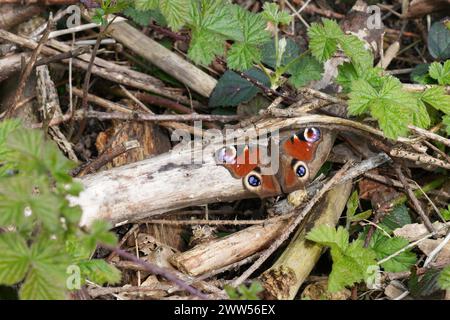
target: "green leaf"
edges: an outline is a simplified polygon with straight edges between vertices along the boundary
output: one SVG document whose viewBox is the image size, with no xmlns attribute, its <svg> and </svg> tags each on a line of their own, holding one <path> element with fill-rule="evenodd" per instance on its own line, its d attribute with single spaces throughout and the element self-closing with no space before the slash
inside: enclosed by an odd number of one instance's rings
<svg viewBox="0 0 450 320">
<path fill-rule="evenodd" d="M 423 128 L 427 128 L 429 127 L 431 123 L 431 119 L 430 117 L 426 106 L 420 98 L 418 99 L 417 100 L 417 112 L 413 114 L 413 124 L 416 126 Z"/>
<path fill-rule="evenodd" d="M 311 56 L 307 55 L 302 57 L 292 64 L 288 71 L 293 75 L 289 79 L 290 83 L 291 83 L 297 88 L 307 85 L 310 82 L 314 80 L 320 80 L 322 76 L 323 70 L 323 64 L 319 62 Z"/>
<path fill-rule="evenodd" d="M 338 42 L 344 35 L 338 24 L 335 21 L 327 19 L 322 19 L 322 25 L 318 23 L 312 23 L 310 28 L 308 30 L 308 35 L 310 40 L 309 47 L 312 51 L 312 55 L 320 62 L 324 62 L 329 59 L 333 56 L 337 49 Z"/>
<path fill-rule="evenodd" d="M 381 260 L 400 250 L 408 245 L 409 243 L 407 239 L 399 237 L 394 237 L 390 238 L 381 234 L 380 230 L 380 235 L 375 242 L 371 241 L 370 247 L 375 251 L 378 260 Z M 384 269 L 389 272 L 398 272 L 407 271 L 416 263 L 417 259 L 416 255 L 409 250 L 407 250 L 381 264 Z"/>
<path fill-rule="evenodd" d="M 428 36 L 428 48 L 430 53 L 435 59 L 444 60 L 450 58 L 450 30 L 445 27 L 444 23 L 438 21 L 433 23 L 429 31 Z"/>
<path fill-rule="evenodd" d="M 344 52 L 352 61 L 354 65 L 360 72 L 364 72 L 373 67 L 373 55 L 369 50 L 365 48 L 364 42 L 357 37 L 353 35 L 346 35 L 339 38 L 339 43 L 341 47 Z"/>
<path fill-rule="evenodd" d="M 445 129 L 448 136 L 450 136 L 450 115 L 444 115 L 442 119 L 442 123 L 445 125 Z"/>
<path fill-rule="evenodd" d="M 367 280 L 371 274 L 371 269 L 376 266 L 375 259 L 375 254 L 369 249 L 363 247 L 363 241 L 356 240 L 349 245 L 346 251 L 342 253 L 335 249 L 331 248 L 331 253 L 333 260 L 333 264 L 332 271 L 329 276 L 328 289 L 331 292 L 336 292 L 341 290 L 348 286 L 350 286 L 362 280 Z"/>
<path fill-rule="evenodd" d="M 224 53 L 224 44 L 225 39 L 222 37 L 213 33 L 206 31 L 193 31 L 190 46 L 188 52 L 188 56 L 194 63 L 199 64 L 208 65 L 212 62 L 216 55 L 220 55 Z"/>
<path fill-rule="evenodd" d="M 331 247 L 332 248 L 337 248 L 344 251 L 348 248 L 349 235 L 347 230 L 340 225 L 337 230 L 333 227 L 324 224 L 314 228 L 307 234 L 306 239 L 316 242 L 322 245 Z"/>
<path fill-rule="evenodd" d="M 450 114 L 450 96 L 446 94 L 445 90 L 443 87 L 435 86 L 433 87 L 428 89 L 424 91 L 420 99 L 425 103 L 431 106 L 436 109 L 441 111 L 448 115 Z"/>
<path fill-rule="evenodd" d="M 230 106 L 235 106 L 242 102 L 246 102 L 253 98 L 261 90 L 250 82 L 243 78 L 235 72 L 228 70 L 222 76 L 219 80 L 209 99 L 209 107 Z M 270 86 L 270 82 L 266 75 L 257 68 L 253 68 L 244 73 L 254 79 L 262 83 L 266 86 Z"/>
<path fill-rule="evenodd" d="M 437 62 L 433 62 L 429 67 L 429 74 L 433 79 L 437 80 L 440 85 L 446 85 L 450 84 L 450 60 L 447 60 L 443 65 Z"/>
<path fill-rule="evenodd" d="M 359 204 L 359 199 L 358 192 L 355 190 L 351 195 L 348 200 L 346 205 L 347 209 L 346 214 L 347 220 L 352 221 L 352 218 L 355 214 Z"/>
<path fill-rule="evenodd" d="M 382 226 L 384 230 L 385 230 L 390 233 L 394 230 L 396 229 L 412 223 L 412 220 L 407 207 L 403 204 L 395 207 L 382 219 L 380 226 Z"/>
<path fill-rule="evenodd" d="M 341 226 L 336 229 L 326 225 L 320 225 L 309 232 L 306 237 L 309 240 L 314 241 L 322 245 L 330 246 L 331 250 L 330 252 L 333 260 L 332 270 L 329 277 L 328 288 L 329 292 L 337 292 L 344 288 L 362 280 L 368 281 L 372 275 L 374 266 L 376 269 L 375 253 L 370 249 L 363 247 L 363 241 L 356 240 L 349 244 L 349 234 L 347 230 Z"/>
<path fill-rule="evenodd" d="M 225 285 L 224 288 L 230 299 L 235 300 L 261 300 L 258 296 L 259 293 L 263 291 L 263 287 L 259 281 L 253 281 L 248 289 L 245 284 L 242 284 L 236 288 L 233 287 L 229 285 Z"/>
<path fill-rule="evenodd" d="M 261 59 L 263 63 L 267 65 L 273 69 L 275 69 L 276 65 L 276 56 L 275 45 L 274 41 L 268 41 L 263 45 L 261 49 L 262 53 L 262 57 Z M 291 61 L 298 57 L 300 54 L 300 49 L 298 45 L 291 39 L 287 38 L 286 41 L 287 41 L 285 51 L 281 59 L 281 66 L 285 66 Z M 289 70 L 286 71 L 290 74 Z"/>
<path fill-rule="evenodd" d="M 440 210 L 440 212 L 445 221 L 450 221 L 450 204 L 449 206 L 448 204 L 447 209 L 444 209 Z"/>
<path fill-rule="evenodd" d="M 121 272 L 115 267 L 104 260 L 100 259 L 94 259 L 92 260 L 84 261 L 79 263 L 78 265 L 80 268 L 82 274 L 87 278 L 93 282 L 100 285 L 109 284 L 116 284 L 120 282 L 121 278 Z"/>
<path fill-rule="evenodd" d="M 236 5 L 232 5 L 233 10 L 232 11 L 238 22 L 242 31 L 243 41 L 234 43 L 228 52 L 227 63 L 230 68 L 238 70 L 247 70 L 251 68 L 254 63 L 259 63 L 261 59 L 261 52 L 259 48 L 261 46 L 270 39 L 269 33 L 265 29 L 265 22 L 261 15 L 252 13 Z"/>
<path fill-rule="evenodd" d="M 429 296 L 438 291 L 439 291 L 438 279 L 439 277 L 440 271 L 436 269 L 428 269 L 422 276 L 418 276 L 415 268 L 413 268 L 411 274 L 410 278 L 408 282 L 408 288 L 412 296 L 416 298 L 421 298 Z"/>
<path fill-rule="evenodd" d="M 109 231 L 111 229 L 111 225 L 108 222 L 100 220 L 95 220 L 92 224 L 90 228 L 89 233 L 83 240 L 89 250 L 92 251 L 95 249 L 98 243 L 102 243 L 113 246 L 117 244 L 117 238 L 115 234 Z"/>
<path fill-rule="evenodd" d="M 67 292 L 64 287 L 60 285 L 60 282 L 53 279 L 49 276 L 37 270 L 32 269 L 27 276 L 26 280 L 20 289 L 19 294 L 20 299 L 25 300 L 62 300 L 67 299 Z"/>
<path fill-rule="evenodd" d="M 30 264 L 30 252 L 25 240 L 18 233 L 12 232 L 6 232 L 1 234 L 0 235 L 0 284 L 12 285 L 22 280 L 25 276 Z"/>
<path fill-rule="evenodd" d="M 159 0 L 159 8 L 161 12 L 165 18 L 167 22 L 169 27 L 176 31 L 183 27 L 186 22 L 188 18 L 190 4 L 190 0 Z"/>
<path fill-rule="evenodd" d="M 412 121 L 412 113 L 417 111 L 418 106 L 417 101 L 411 94 L 402 90 L 402 85 L 398 79 L 392 76 L 382 77 L 382 85 L 380 89 L 375 88 L 365 80 L 357 80 L 353 82 L 352 89 L 350 94 L 349 109 L 350 114 L 358 115 L 365 112 L 370 111 L 371 115 L 377 119 L 380 127 L 388 138 L 396 139 L 398 136 L 405 135 L 408 131 L 407 125 Z"/>
<path fill-rule="evenodd" d="M 150 10 L 157 9 L 159 5 L 160 0 L 135 0 L 135 2 L 134 3 L 136 8 L 142 11 L 146 10 Z"/>
<path fill-rule="evenodd" d="M 438 283 L 441 288 L 441 289 L 448 290 L 450 289 L 450 266 L 448 266 L 442 270 L 439 277 L 438 282 Z"/>
<path fill-rule="evenodd" d="M 416 83 L 425 85 L 429 84 L 433 84 L 437 82 L 429 75 L 429 70 L 430 64 L 418 64 L 411 73 L 410 76 L 411 81 Z"/>
<path fill-rule="evenodd" d="M 282 11 L 279 10 L 279 6 L 275 3 L 273 3 L 265 2 L 263 6 L 263 11 L 262 15 L 267 21 L 271 22 L 276 25 L 280 24 L 282 25 L 286 25 L 290 23 L 292 19 L 291 15 L 287 12 L 282 10 Z"/>
<path fill-rule="evenodd" d="M 65 284 L 66 275 L 65 271 L 68 265 L 68 258 L 65 253 L 64 249 L 58 241 L 49 239 L 49 235 L 42 234 L 40 238 L 32 245 L 30 257 L 32 267 L 28 273 L 25 281 L 20 290 L 19 295 L 21 299 L 38 300 L 62 299 L 66 298 L 66 294 L 67 290 Z"/>
<path fill-rule="evenodd" d="M 167 26 L 167 23 L 164 17 L 159 10 L 146 10 L 142 11 L 130 6 L 130 7 L 126 8 L 123 12 L 124 15 L 132 20 L 136 23 L 142 26 L 147 26 L 151 23 L 150 22 L 154 21 L 161 26 Z"/>
</svg>

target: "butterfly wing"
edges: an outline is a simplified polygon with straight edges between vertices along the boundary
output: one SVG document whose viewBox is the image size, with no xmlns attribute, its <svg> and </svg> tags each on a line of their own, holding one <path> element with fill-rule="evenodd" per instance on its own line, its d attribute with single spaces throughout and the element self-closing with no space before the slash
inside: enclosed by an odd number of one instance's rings
<svg viewBox="0 0 450 320">
<path fill-rule="evenodd" d="M 261 159 L 262 153 L 259 146 L 246 145 L 244 146 L 228 146 L 221 149 L 217 152 L 216 158 L 219 164 L 222 164 L 231 174 L 234 178 L 242 178 L 243 186 L 249 191 L 256 194 L 262 198 L 279 194 L 281 193 L 281 189 L 275 175 L 261 174 L 261 166 L 263 165 Z"/>
<path fill-rule="evenodd" d="M 284 192 L 288 193 L 301 188 L 304 187 L 317 172 L 317 162 L 324 161 L 323 159 L 316 159 L 317 150 L 320 144 L 324 139 L 324 133 L 318 128 L 312 127 L 308 127 L 289 136 L 281 141 L 280 156 L 280 168 L 278 172 L 278 179 Z M 326 136 L 327 140 L 330 137 Z"/>
</svg>

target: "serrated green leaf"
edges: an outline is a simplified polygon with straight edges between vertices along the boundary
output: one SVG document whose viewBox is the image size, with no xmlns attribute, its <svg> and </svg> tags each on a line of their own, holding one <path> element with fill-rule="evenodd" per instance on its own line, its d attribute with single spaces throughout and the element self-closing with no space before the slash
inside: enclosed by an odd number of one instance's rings
<svg viewBox="0 0 450 320">
<path fill-rule="evenodd" d="M 32 269 L 29 273 L 24 283 L 20 288 L 19 295 L 20 299 L 25 300 L 63 300 L 67 298 L 67 292 L 64 286 L 62 286 L 60 281 L 54 279 L 49 275 L 34 269 Z"/>
<path fill-rule="evenodd" d="M 371 248 L 375 251 L 378 260 L 381 260 L 400 250 L 408 245 L 409 243 L 407 239 L 399 237 L 394 237 L 390 238 L 386 236 L 379 236 L 376 242 L 371 243 Z M 417 258 L 415 254 L 409 250 L 403 252 L 381 264 L 384 269 L 389 272 L 400 272 L 409 270 L 411 266 L 415 264 L 417 260 Z"/>
<path fill-rule="evenodd" d="M 442 119 L 442 123 L 445 125 L 445 129 L 448 136 L 450 136 L 450 115 L 444 115 Z"/>
<path fill-rule="evenodd" d="M 276 25 L 280 24 L 282 25 L 286 25 L 290 23 L 292 19 L 291 15 L 287 12 L 279 9 L 279 6 L 275 3 L 273 3 L 265 2 L 263 6 L 263 11 L 262 15 L 267 21 L 271 22 Z"/>
<path fill-rule="evenodd" d="M 443 65 L 437 62 L 433 62 L 429 67 L 429 75 L 434 79 L 441 85 L 446 85 L 450 84 L 450 60 L 447 60 Z"/>
<path fill-rule="evenodd" d="M 446 114 L 450 114 L 450 96 L 446 94 L 445 90 L 443 87 L 435 86 L 433 87 L 428 89 L 424 91 L 420 99 L 427 104 L 438 110 L 442 111 Z"/>
<path fill-rule="evenodd" d="M 333 227 L 326 225 L 320 225 L 311 230 L 307 235 L 305 239 L 316 242 L 322 245 L 328 246 L 332 248 L 337 248 L 343 251 L 347 250 L 349 239 L 349 234 L 347 230 L 340 225 L 337 230 Z"/>
<path fill-rule="evenodd" d="M 152 20 L 153 21 L 154 21 L 161 26 L 165 26 L 168 24 L 167 23 L 164 17 L 159 10 L 146 10 L 142 11 L 130 6 L 130 7 L 126 8 L 123 12 L 124 15 L 132 20 L 136 23 L 142 26 L 148 26 Z"/>
<path fill-rule="evenodd" d="M 429 75 L 429 70 L 430 64 L 418 64 L 418 65 L 414 67 L 413 71 L 411 72 L 410 77 L 411 81 L 416 83 L 425 85 L 429 84 L 433 84 L 437 82 Z"/>
<path fill-rule="evenodd" d="M 310 82 L 314 80 L 320 80 L 322 76 L 323 70 L 323 65 L 311 56 L 307 55 L 297 59 L 295 63 L 293 63 L 289 69 L 289 73 L 293 75 L 289 78 L 289 82 L 293 84 L 297 88 L 307 85 Z"/>
<path fill-rule="evenodd" d="M 310 28 L 308 30 L 308 35 L 310 40 L 309 44 L 312 54 L 318 61 L 323 62 L 329 59 L 333 56 L 337 49 L 338 42 L 344 35 L 338 24 L 335 21 L 327 19 L 322 19 L 322 24 L 316 23 L 312 23 Z"/>
<path fill-rule="evenodd" d="M 413 124 L 416 126 L 423 128 L 427 128 L 431 125 L 431 120 L 427 109 L 426 106 L 421 99 L 417 99 L 417 112 L 413 114 Z"/>
<path fill-rule="evenodd" d="M 92 223 L 89 232 L 89 234 L 84 237 L 83 241 L 86 246 L 89 250 L 93 251 L 98 243 L 102 243 L 113 246 L 117 244 L 117 238 L 115 234 L 109 231 L 111 229 L 111 225 L 106 221 L 101 220 L 97 220 Z"/>
<path fill-rule="evenodd" d="M 382 219 L 380 226 L 389 233 L 396 229 L 412 223 L 412 220 L 407 207 L 403 204 L 395 207 Z"/>
<path fill-rule="evenodd" d="M 430 53 L 435 59 L 444 60 L 450 58 L 450 30 L 446 28 L 443 22 L 439 21 L 433 23 L 429 31 L 428 36 L 428 48 Z"/>
<path fill-rule="evenodd" d="M 439 277 L 440 271 L 436 269 L 429 269 L 421 276 L 417 276 L 416 270 L 417 269 L 413 268 L 412 273 L 408 282 L 408 288 L 412 296 L 416 298 L 421 298 L 429 296 L 438 291 L 439 291 L 438 279 Z"/>
<path fill-rule="evenodd" d="M 114 266 L 101 259 L 95 259 L 91 260 L 85 261 L 78 263 L 82 274 L 87 278 L 95 283 L 100 285 L 109 284 L 116 284 L 120 282 L 121 278 L 121 272 Z"/>
<path fill-rule="evenodd" d="M 357 37 L 353 35 L 346 35 L 339 38 L 338 42 L 340 46 L 344 52 L 351 60 L 354 65 L 360 73 L 365 72 L 369 69 L 373 67 L 373 55 L 369 50 L 365 48 L 364 42 Z"/>
<path fill-rule="evenodd" d="M 12 285 L 22 280 L 25 276 L 30 264 L 30 252 L 25 240 L 18 233 L 12 232 L 8 232 L 0 234 L 0 284 Z"/>
<path fill-rule="evenodd" d="M 439 285 L 441 289 L 448 290 L 450 289 L 450 266 L 448 266 L 442 270 L 439 277 L 438 282 Z"/>
<path fill-rule="evenodd" d="M 188 53 L 189 58 L 195 63 L 198 64 L 208 65 L 212 62 L 216 55 L 221 55 L 224 51 L 224 38 L 214 34 L 207 31 L 198 32 L 194 31 L 192 34 L 192 36 Z"/>
<path fill-rule="evenodd" d="M 391 76 L 382 77 L 382 85 L 380 89 L 375 88 L 365 80 L 355 80 L 352 85 L 352 90 L 350 94 L 349 109 L 350 114 L 360 114 L 370 110 L 371 115 L 377 119 L 380 127 L 388 138 L 396 139 L 399 136 L 405 135 L 408 131 L 407 125 L 412 121 L 412 113 L 417 111 L 417 101 L 412 94 L 402 90 L 402 85 L 398 79 Z"/>
<path fill-rule="evenodd" d="M 276 56 L 275 45 L 274 41 L 268 41 L 263 45 L 261 49 L 262 53 L 262 57 L 261 59 L 263 63 L 274 69 L 276 65 Z M 285 51 L 281 59 L 281 65 L 285 67 L 288 63 L 296 58 L 300 55 L 300 49 L 298 45 L 291 39 L 287 38 L 286 46 Z M 286 71 L 289 73 L 289 70 Z"/>
<path fill-rule="evenodd" d="M 235 106 L 242 102 L 246 102 L 253 98 L 261 90 L 250 82 L 240 76 L 240 75 L 233 71 L 228 70 L 222 75 L 213 91 L 209 100 L 209 107 L 230 106 Z M 264 73 L 258 69 L 253 68 L 248 71 L 245 74 L 269 87 L 270 85 L 270 81 Z"/>
<path fill-rule="evenodd" d="M 173 29 L 174 31 L 178 31 L 187 21 L 189 12 L 190 2 L 189 0 L 159 0 L 159 8 L 167 22 L 169 27 Z"/>
<path fill-rule="evenodd" d="M 134 3 L 135 7 L 140 10 L 142 11 L 146 10 L 150 10 L 157 9 L 159 5 L 159 0 L 135 0 Z"/>
</svg>

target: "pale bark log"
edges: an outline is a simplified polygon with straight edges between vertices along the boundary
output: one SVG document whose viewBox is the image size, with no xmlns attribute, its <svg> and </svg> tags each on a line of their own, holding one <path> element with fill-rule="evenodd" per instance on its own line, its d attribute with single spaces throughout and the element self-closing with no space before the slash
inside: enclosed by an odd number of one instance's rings
<svg viewBox="0 0 450 320">
<path fill-rule="evenodd" d="M 203 164 L 193 164 L 190 150 L 182 152 L 177 150 L 139 162 L 86 176 L 81 179 L 85 189 L 78 198 L 73 198 L 72 202 L 81 206 L 83 210 L 82 225 L 89 225 L 93 220 L 104 218 L 115 224 L 125 221 L 133 221 L 189 206 L 200 205 L 222 201 L 231 201 L 255 196 L 244 188 L 241 179 L 234 179 L 226 169 L 215 164 L 214 153 L 221 146 L 222 138 L 216 140 L 212 140 L 203 150 L 197 148 L 195 154 L 203 154 Z M 324 131 L 323 139 L 316 152 L 316 159 L 310 165 L 310 172 L 313 177 L 327 158 L 334 141 L 334 135 L 329 131 Z M 314 124 L 313 120 L 322 117 L 314 115 L 294 119 L 290 119 L 289 124 L 293 127 L 300 127 Z M 256 126 L 259 132 L 264 129 L 273 129 L 284 128 L 285 119 L 273 119 Z M 234 136 L 252 136 L 251 132 L 242 131 Z"/>
<path fill-rule="evenodd" d="M 197 276 L 207 272 L 221 268 L 243 259 L 253 254 L 266 248 L 278 237 L 280 233 L 285 227 L 288 221 L 283 220 L 265 225 L 253 226 L 214 241 L 199 245 L 188 251 L 174 255 L 171 259 L 171 263 L 181 271 L 192 276 Z"/>
<path fill-rule="evenodd" d="M 352 188 L 352 182 L 350 181 L 336 187 L 329 192 L 324 200 L 312 210 L 307 221 L 297 232 L 286 249 L 273 266 L 262 274 L 261 279 L 265 288 L 271 296 L 280 299 L 293 299 L 296 295 L 298 290 L 314 267 L 323 250 L 322 246 L 306 240 L 306 235 L 313 227 L 323 224 L 335 226 L 338 221 L 340 216 L 344 209 Z"/>
<path fill-rule="evenodd" d="M 133 51 L 172 76 L 198 93 L 206 97 L 209 97 L 217 82 L 215 79 L 193 65 L 175 53 L 171 51 L 152 39 L 146 36 L 141 32 L 126 22 L 113 23 L 107 33 Z"/>
</svg>

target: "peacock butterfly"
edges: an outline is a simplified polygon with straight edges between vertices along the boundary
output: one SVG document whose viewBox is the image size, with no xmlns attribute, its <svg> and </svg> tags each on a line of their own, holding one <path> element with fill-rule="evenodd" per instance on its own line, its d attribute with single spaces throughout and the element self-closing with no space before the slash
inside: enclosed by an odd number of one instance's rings
<svg viewBox="0 0 450 320">
<path fill-rule="evenodd" d="M 315 127 L 307 127 L 292 134 L 292 132 L 282 132 L 279 142 L 270 141 L 273 143 L 279 143 L 278 149 L 278 155 L 275 155 L 278 165 L 275 170 L 271 170 L 268 165 L 267 157 L 274 159 L 268 150 L 263 150 L 266 146 L 262 147 L 257 145 L 251 144 L 226 146 L 218 150 L 215 155 L 217 163 L 224 166 L 231 174 L 235 178 L 242 179 L 244 187 L 251 192 L 258 194 L 262 198 L 277 195 L 283 192 L 288 193 L 301 188 L 305 186 L 316 173 L 318 169 L 324 160 L 323 156 L 316 159 L 316 154 L 319 144 L 324 140 L 324 132 Z"/>
</svg>

